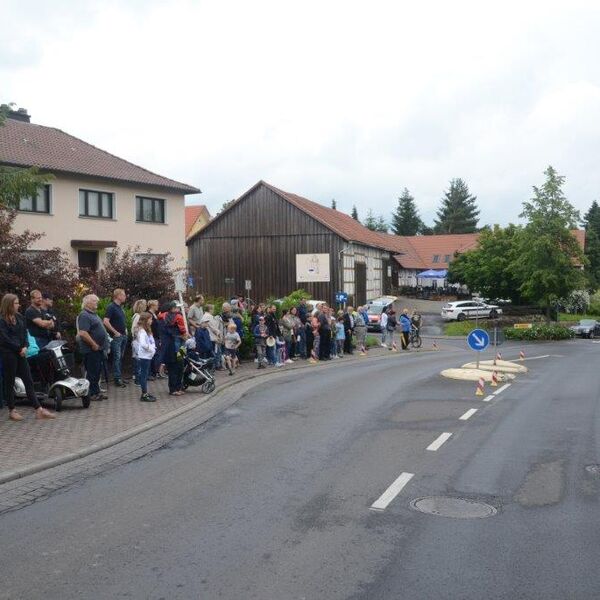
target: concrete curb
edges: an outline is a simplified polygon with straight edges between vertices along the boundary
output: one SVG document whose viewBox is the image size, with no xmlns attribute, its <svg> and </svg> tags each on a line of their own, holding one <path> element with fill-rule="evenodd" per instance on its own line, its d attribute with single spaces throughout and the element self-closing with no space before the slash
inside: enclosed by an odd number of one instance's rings
<svg viewBox="0 0 600 600">
<path fill-rule="evenodd" d="M 212 394 L 204 396 L 181 407 L 135 427 L 74 452 L 64 454 L 20 468 L 0 473 L 0 485 L 18 479 L 83 458 L 116 445 L 167 422 L 198 407 L 217 395 L 234 386 L 252 379 L 267 379 L 271 376 L 287 372 L 331 368 L 339 364 L 335 363 L 303 364 L 283 370 L 271 370 L 246 376 L 243 380 L 226 381 Z M 403 354 L 390 352 L 372 356 L 352 358 L 343 362 L 349 364 L 356 362 L 364 362 L 385 357 L 389 358 L 401 356 Z M 419 353 L 428 353 L 436 351 L 419 349 Z"/>
</svg>

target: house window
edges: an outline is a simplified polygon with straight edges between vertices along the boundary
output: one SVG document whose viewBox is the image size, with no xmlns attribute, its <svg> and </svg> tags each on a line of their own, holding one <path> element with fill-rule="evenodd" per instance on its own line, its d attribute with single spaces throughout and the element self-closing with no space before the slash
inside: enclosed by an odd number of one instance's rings
<svg viewBox="0 0 600 600">
<path fill-rule="evenodd" d="M 83 189 L 79 189 L 79 216 L 86 217 L 112 219 L 114 210 L 114 194 L 110 193 Z"/>
<path fill-rule="evenodd" d="M 42 213 L 49 214 L 50 212 L 50 185 L 44 185 L 40 187 L 36 196 L 24 198 L 20 198 L 18 210 L 24 212 Z"/>
<path fill-rule="evenodd" d="M 435 255 L 433 257 L 433 261 L 431 262 L 435 263 L 438 263 L 440 258 L 440 255 Z"/>
<path fill-rule="evenodd" d="M 138 196 L 136 199 L 136 221 L 140 222 L 159 223 L 165 223 L 164 199 L 151 198 Z"/>
<path fill-rule="evenodd" d="M 445 254 L 444 261 L 445 263 L 449 263 L 450 261 L 450 256 L 448 253 L 446 256 Z"/>
</svg>

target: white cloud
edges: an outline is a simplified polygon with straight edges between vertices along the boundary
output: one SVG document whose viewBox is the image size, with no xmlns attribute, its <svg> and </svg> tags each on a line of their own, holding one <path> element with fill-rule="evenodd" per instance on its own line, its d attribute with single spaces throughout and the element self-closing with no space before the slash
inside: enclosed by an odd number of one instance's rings
<svg viewBox="0 0 600 600">
<path fill-rule="evenodd" d="M 584 211 L 600 189 L 598 134 L 600 106 L 600 69 L 597 64 L 600 9 L 594 2 L 507 2 L 493 6 L 479 2 L 307 2 L 293 4 L 273 1 L 212 3 L 189 0 L 158 2 L 59 1 L 49 6 L 47 2 L 8 3 L 0 28 L 0 75 L 3 81 L 2 101 L 14 101 L 30 109 L 34 121 L 58 127 L 143 166 L 202 188 L 202 199 L 213 211 L 261 179 L 324 203 L 336 197 L 339 209 L 390 212 L 404 186 L 413 192 L 427 221 L 432 219 L 443 191 L 452 177 L 463 177 L 478 197 L 484 222 L 514 222 L 533 185 L 541 182 L 543 169 L 550 163 L 567 176 L 569 199 Z"/>
</svg>

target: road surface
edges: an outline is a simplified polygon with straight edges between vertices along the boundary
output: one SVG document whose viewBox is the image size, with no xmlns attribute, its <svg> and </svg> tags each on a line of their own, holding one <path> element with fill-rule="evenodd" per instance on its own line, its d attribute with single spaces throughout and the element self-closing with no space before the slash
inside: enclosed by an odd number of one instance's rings
<svg viewBox="0 0 600 600">
<path fill-rule="evenodd" d="M 332 368 L 292 373 L 285 379 L 259 385 L 229 410 L 151 455 L 0 518 L 0 599 L 111 599 L 115 598 L 284 600 L 291 599 L 588 599 L 600 597 L 598 542 L 600 535 L 600 464 L 600 345 L 581 340 L 527 348 L 529 357 L 551 355 L 527 362 L 531 372 L 497 394 L 475 397 L 473 384 L 440 379 L 439 369 L 459 365 L 472 357 L 465 352 L 424 353 L 345 365 L 342 359 Z M 446 517 L 413 510 L 412 501 L 431 496 L 465 500 L 463 517 L 488 509 L 496 513 L 484 519 Z"/>
</svg>

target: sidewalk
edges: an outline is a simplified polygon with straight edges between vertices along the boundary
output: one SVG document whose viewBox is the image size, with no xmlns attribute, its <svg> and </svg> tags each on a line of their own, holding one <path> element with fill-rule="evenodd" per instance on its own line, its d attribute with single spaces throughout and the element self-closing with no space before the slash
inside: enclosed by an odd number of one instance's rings
<svg viewBox="0 0 600 600">
<path fill-rule="evenodd" d="M 124 389 L 108 387 L 109 400 L 93 402 L 89 409 L 83 409 L 79 401 L 65 401 L 63 408 L 55 420 L 36 421 L 32 408 L 21 406 L 20 411 L 26 419 L 19 423 L 8 420 L 6 408 L 0 412 L 0 483 L 38 470 L 38 463 L 45 463 L 50 467 L 109 446 L 137 433 L 141 429 L 151 427 L 179 414 L 188 407 L 196 406 L 206 401 L 220 390 L 234 383 L 253 377 L 263 377 L 275 372 L 282 372 L 306 367 L 318 369 L 320 365 L 311 365 L 306 361 L 300 360 L 291 365 L 286 365 L 280 368 L 271 367 L 258 371 L 253 361 L 245 361 L 232 377 L 225 371 L 217 373 L 217 388 L 211 395 L 204 395 L 199 388 L 189 388 L 185 395 L 178 397 L 169 396 L 165 379 L 149 383 L 149 390 L 159 399 L 154 403 L 139 402 L 140 390 L 132 382 Z M 356 353 L 351 357 L 329 361 L 327 365 L 344 364 L 352 360 L 365 360 Z M 378 356 L 389 354 L 388 350 L 381 348 L 371 348 L 368 356 Z M 421 351 L 430 349 L 428 344 Z"/>
</svg>

